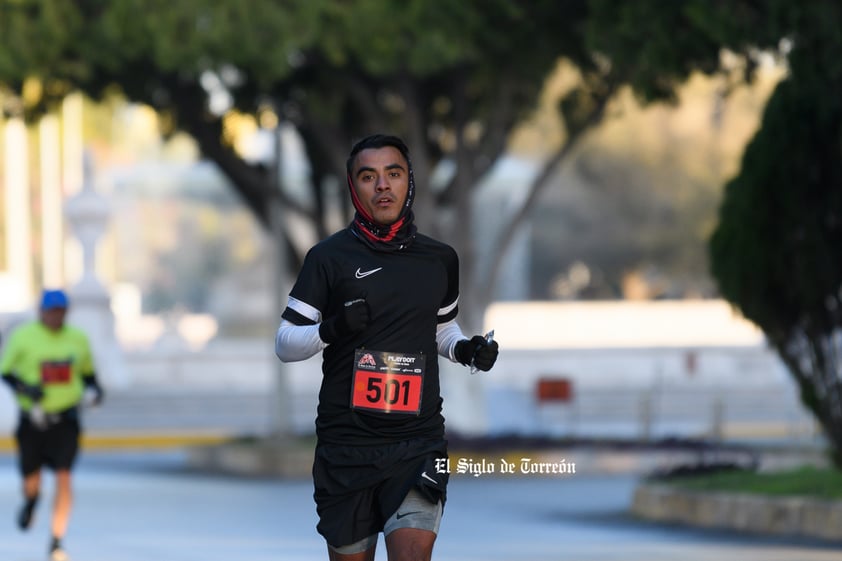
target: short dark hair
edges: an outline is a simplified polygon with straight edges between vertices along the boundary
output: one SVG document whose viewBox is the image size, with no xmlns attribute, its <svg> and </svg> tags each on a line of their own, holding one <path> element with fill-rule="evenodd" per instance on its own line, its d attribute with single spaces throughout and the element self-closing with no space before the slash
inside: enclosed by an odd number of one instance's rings
<svg viewBox="0 0 842 561">
<path fill-rule="evenodd" d="M 409 165 L 410 164 L 409 149 L 403 140 L 397 136 L 380 134 L 375 134 L 366 137 L 355 143 L 352 148 L 346 163 L 346 171 L 350 178 L 352 174 L 352 170 L 355 158 L 360 151 L 367 149 L 374 149 L 387 147 L 391 146 L 399 150 Z"/>
</svg>

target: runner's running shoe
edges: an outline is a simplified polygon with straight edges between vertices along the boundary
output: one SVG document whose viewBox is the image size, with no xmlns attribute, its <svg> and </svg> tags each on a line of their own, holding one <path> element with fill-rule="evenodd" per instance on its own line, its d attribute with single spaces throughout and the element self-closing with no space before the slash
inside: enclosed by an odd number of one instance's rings
<svg viewBox="0 0 842 561">
<path fill-rule="evenodd" d="M 69 557 L 65 550 L 60 547 L 51 550 L 49 560 L 52 561 L 70 561 Z"/>
<path fill-rule="evenodd" d="M 36 504 L 36 500 L 27 500 L 21 508 L 18 514 L 17 521 L 19 528 L 24 531 L 29 529 L 32 523 L 34 511 Z"/>
<path fill-rule="evenodd" d="M 49 561 L 70 561 L 69 557 L 65 550 L 61 547 L 61 543 L 58 539 L 54 538 L 51 543 L 50 548 L 50 554 Z"/>
</svg>

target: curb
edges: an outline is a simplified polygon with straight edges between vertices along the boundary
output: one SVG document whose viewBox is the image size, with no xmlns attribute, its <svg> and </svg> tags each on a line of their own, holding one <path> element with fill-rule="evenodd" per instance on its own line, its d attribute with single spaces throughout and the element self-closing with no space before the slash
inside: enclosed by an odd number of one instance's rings
<svg viewBox="0 0 842 561">
<path fill-rule="evenodd" d="M 704 528 L 734 530 L 743 532 L 778 536 L 812 538 L 831 541 L 842 541 L 842 502 L 802 497 L 775 498 L 745 493 L 725 493 L 690 491 L 663 484 L 641 484 L 635 491 L 631 511 L 634 516 L 654 522 L 675 523 Z"/>
<path fill-rule="evenodd" d="M 83 434 L 81 441 L 82 450 L 132 450 L 145 449 L 149 450 L 170 449 L 197 446 L 209 446 L 220 445 L 231 440 L 232 435 L 214 432 L 172 432 L 103 433 Z M 0 453 L 12 453 L 18 451 L 14 437 L 1 437 L 0 442 Z"/>
</svg>

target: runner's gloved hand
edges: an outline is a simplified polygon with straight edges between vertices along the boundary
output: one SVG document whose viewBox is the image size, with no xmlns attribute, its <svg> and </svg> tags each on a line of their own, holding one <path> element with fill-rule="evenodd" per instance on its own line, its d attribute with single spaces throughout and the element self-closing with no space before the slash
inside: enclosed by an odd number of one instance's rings
<svg viewBox="0 0 842 561">
<path fill-rule="evenodd" d="M 84 376 L 83 379 L 85 385 L 86 393 L 90 391 L 93 395 L 93 399 L 89 402 L 93 406 L 98 406 L 104 401 L 104 391 L 98 382 L 98 381 L 94 375 Z"/>
<path fill-rule="evenodd" d="M 495 341 L 488 342 L 482 335 L 475 335 L 469 340 L 465 339 L 456 343 L 454 350 L 454 355 L 458 362 L 464 365 L 469 366 L 473 363 L 479 370 L 486 371 L 490 370 L 496 361 L 499 351 L 499 344 Z"/>
<path fill-rule="evenodd" d="M 19 393 L 20 393 L 26 396 L 34 402 L 40 401 L 44 396 L 44 391 L 42 387 L 38 385 L 32 385 L 21 382 L 20 387 Z"/>
<path fill-rule="evenodd" d="M 7 373 L 2 376 L 3 380 L 13 389 L 13 391 L 27 397 L 36 402 L 41 400 L 44 395 L 44 389 L 39 385 L 33 385 L 25 383 L 12 373 Z"/>
<path fill-rule="evenodd" d="M 354 334 L 360 332 L 366 328 L 370 319 L 370 313 L 368 305 L 364 298 L 357 298 L 357 299 L 345 302 L 338 314 L 322 322 L 319 328 L 319 334 L 321 338 L 325 343 L 332 344 L 340 339 Z"/>
</svg>

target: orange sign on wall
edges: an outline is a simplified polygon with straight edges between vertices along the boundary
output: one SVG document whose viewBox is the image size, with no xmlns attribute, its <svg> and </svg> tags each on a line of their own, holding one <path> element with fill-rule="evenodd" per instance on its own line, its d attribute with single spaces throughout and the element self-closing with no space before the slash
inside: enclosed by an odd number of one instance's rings
<svg viewBox="0 0 842 561">
<path fill-rule="evenodd" d="M 567 402 L 572 400 L 573 394 L 572 382 L 568 379 L 564 378 L 542 378 L 538 380 L 536 391 L 536 397 L 539 402 L 550 401 L 558 401 Z"/>
</svg>

